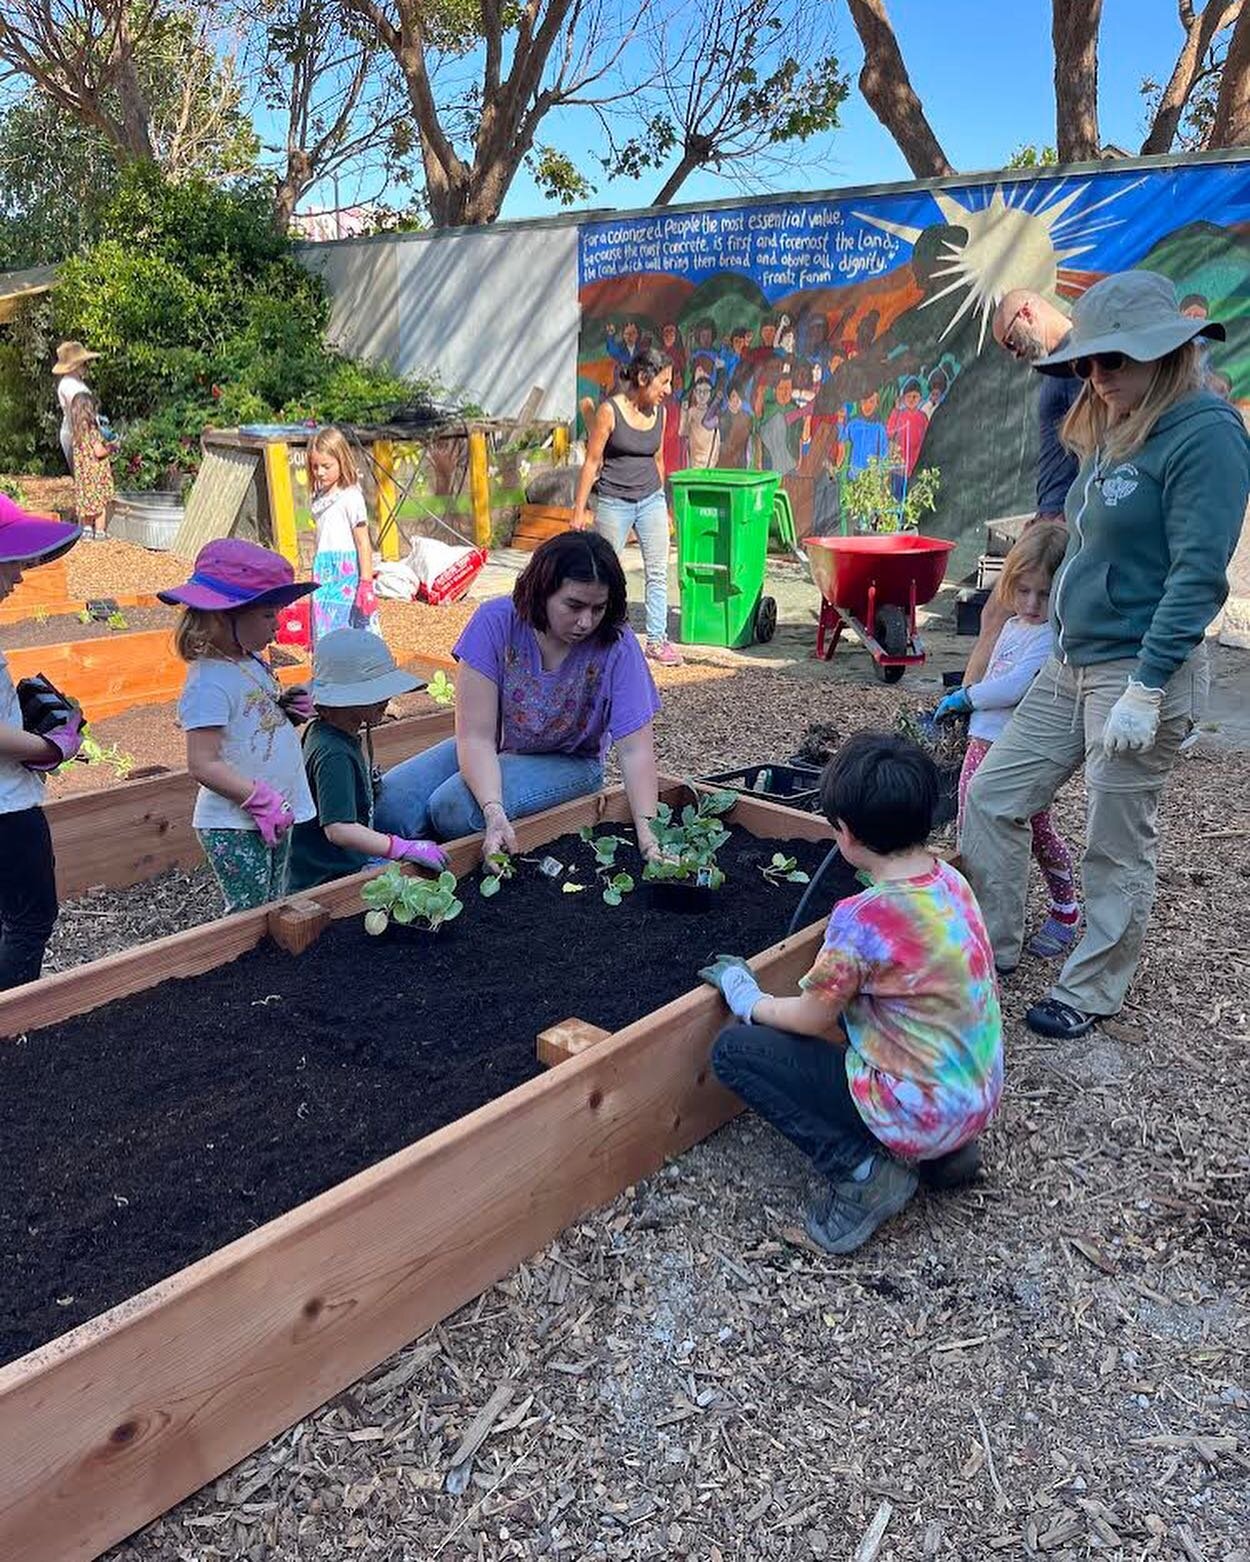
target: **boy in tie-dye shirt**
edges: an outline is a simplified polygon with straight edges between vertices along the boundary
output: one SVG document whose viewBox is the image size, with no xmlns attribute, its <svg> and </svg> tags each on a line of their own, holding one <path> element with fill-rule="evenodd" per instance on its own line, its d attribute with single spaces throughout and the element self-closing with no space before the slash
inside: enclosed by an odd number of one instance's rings
<svg viewBox="0 0 1250 1562">
<path fill-rule="evenodd" d="M 845 744 L 824 774 L 821 799 L 842 856 L 869 885 L 835 904 L 818 957 L 793 998 L 764 995 L 745 962 L 723 955 L 701 974 L 720 989 L 740 1023 L 723 1030 L 711 1055 L 716 1076 L 807 1153 L 828 1179 L 828 1187 L 807 1212 L 808 1235 L 833 1254 L 851 1252 L 911 1199 L 920 1179 L 948 1183 L 979 1164 L 975 1141 L 996 1110 L 1002 1086 L 1001 1019 L 992 952 L 977 904 L 962 875 L 926 850 L 940 784 L 935 766 L 918 745 L 889 734 L 862 733 Z"/>
</svg>

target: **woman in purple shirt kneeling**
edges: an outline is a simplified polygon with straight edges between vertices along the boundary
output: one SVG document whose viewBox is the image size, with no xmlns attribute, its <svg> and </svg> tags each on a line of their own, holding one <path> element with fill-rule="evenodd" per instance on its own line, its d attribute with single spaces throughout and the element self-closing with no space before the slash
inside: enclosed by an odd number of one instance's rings
<svg viewBox="0 0 1250 1562">
<path fill-rule="evenodd" d="M 637 640 L 627 625 L 626 580 L 613 547 L 595 533 L 569 531 L 543 543 L 520 576 L 511 598 L 496 598 L 479 607 L 452 650 L 457 660 L 456 736 L 394 767 L 383 779 L 375 810 L 376 828 L 410 838 L 452 839 L 484 830 L 483 855 L 518 849 L 511 821 L 594 792 L 602 786 L 605 754 L 615 744 L 641 853 L 648 858 L 659 855 L 649 821 L 657 813 L 658 787 L 652 724 L 661 703 Z"/>
</svg>

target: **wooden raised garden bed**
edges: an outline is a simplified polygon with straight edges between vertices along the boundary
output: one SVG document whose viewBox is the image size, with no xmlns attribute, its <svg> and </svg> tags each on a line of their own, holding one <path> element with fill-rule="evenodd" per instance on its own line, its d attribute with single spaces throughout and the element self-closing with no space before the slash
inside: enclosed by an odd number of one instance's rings
<svg viewBox="0 0 1250 1562">
<path fill-rule="evenodd" d="M 85 607 L 84 601 L 71 595 L 64 559 L 30 569 L 22 581 L 0 605 L 0 626 L 18 623 L 27 619 L 59 617 L 77 613 Z M 159 604 L 154 592 L 111 596 L 119 608 L 155 607 Z"/>
<path fill-rule="evenodd" d="M 811 963 L 821 927 L 781 938 L 801 890 L 766 884 L 753 868 L 772 854 L 752 840 L 792 840 L 810 865 L 823 856 L 826 825 L 814 816 L 743 798 L 730 815 L 737 863 L 723 892 L 739 886 L 720 919 L 657 914 L 602 907 L 591 869 L 586 893 L 566 896 L 534 866 L 488 903 L 466 882 L 464 915 L 437 936 L 462 940 L 449 957 L 379 938 L 379 983 L 404 985 L 388 1013 L 396 1034 L 371 1039 L 392 1049 L 377 1100 L 419 1099 L 401 1065 L 428 1043 L 432 1069 L 463 1051 L 476 1076 L 546 1029 L 547 1056 L 566 1059 L 298 1204 L 0 1369 L 0 1556 L 15 1562 L 94 1558 L 331 1397 L 493 1283 L 573 1221 L 713 1131 L 739 1109 L 709 1074 L 708 1047 L 726 1016 L 719 995 L 694 983 L 705 940 L 735 946 L 724 920 L 752 922 L 743 942 L 767 946 L 753 963 L 768 984 L 792 984 Z M 317 966 L 351 959 L 363 939 L 360 893 L 366 874 L 317 889 L 315 906 L 298 900 L 246 913 L 35 983 L 0 999 L 0 1035 L 26 1037 L 5 1063 L 37 1084 L 46 1070 L 90 1073 L 95 1044 L 143 1042 L 142 1005 L 170 1004 L 169 1058 L 190 1068 L 212 1042 L 195 1017 L 218 1012 L 206 987 L 157 988 L 171 977 L 196 977 L 258 1020 L 253 1046 L 276 1073 L 283 992 L 293 1026 L 318 1022 Z M 626 949 L 635 984 L 623 994 L 594 977 L 618 1015 L 610 1026 L 550 1026 L 553 1005 L 575 1001 L 554 973 L 559 941 L 546 962 L 533 960 L 532 936 L 518 938 L 517 956 L 546 976 L 546 1020 L 497 973 L 493 1016 L 479 1002 L 506 943 L 487 918 L 498 906 L 503 928 L 553 917 L 562 903 L 583 908 L 585 931 L 572 964 Z M 518 823 L 521 853 L 545 846 L 572 860 L 581 826 L 628 819 L 618 787 Z M 464 1022 L 450 1034 L 427 1034 L 411 1019 L 439 959 L 458 975 Z M 351 918 L 301 959 L 257 948 L 271 931 L 296 948 L 329 918 Z M 476 868 L 481 845 L 473 837 L 450 846 L 453 870 L 465 876 Z M 190 1127 L 175 1182 L 197 1182 Z M 640 1018 L 636 993 L 673 998 Z M 176 1096 L 179 1119 L 192 1126 L 194 1101 Z M 359 991 L 368 968 L 368 949 L 356 958 Z M 37 1031 L 83 1015 L 42 1042 Z M 681 786 L 665 781 L 665 799 L 679 801 Z M 332 1107 L 347 1084 L 325 1094 Z"/>
<path fill-rule="evenodd" d="M 42 673 L 81 704 L 87 721 L 100 721 L 136 706 L 166 703 L 179 697 L 186 677 L 186 664 L 174 653 L 171 630 L 152 630 L 10 650 L 6 655 L 12 681 Z M 299 662 L 274 669 L 281 683 L 288 686 L 308 679 L 308 663 Z"/>
</svg>

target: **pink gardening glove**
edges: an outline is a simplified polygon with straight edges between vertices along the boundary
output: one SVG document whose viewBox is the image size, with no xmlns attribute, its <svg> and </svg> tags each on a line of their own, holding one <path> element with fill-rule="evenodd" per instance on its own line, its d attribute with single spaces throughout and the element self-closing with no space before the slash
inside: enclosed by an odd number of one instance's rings
<svg viewBox="0 0 1250 1562">
<path fill-rule="evenodd" d="M 312 718 L 316 713 L 310 690 L 303 686 L 296 686 L 283 693 L 279 702 L 287 717 L 297 723 L 302 723 Z"/>
<path fill-rule="evenodd" d="M 446 853 L 434 842 L 426 840 L 410 840 L 395 836 L 390 836 L 390 845 L 385 855 L 389 861 L 408 861 L 440 872 L 448 867 L 449 859 Z"/>
<path fill-rule="evenodd" d="M 378 604 L 375 588 L 372 580 L 361 579 L 355 592 L 354 606 L 357 612 L 366 619 L 371 618 L 377 611 Z"/>
<path fill-rule="evenodd" d="M 257 781 L 252 792 L 241 806 L 251 815 L 266 846 L 272 848 L 276 846 L 280 838 L 294 823 L 291 808 L 283 796 L 266 781 Z"/>
<path fill-rule="evenodd" d="M 33 772 L 50 772 L 77 755 L 82 745 L 84 720 L 81 712 L 75 712 L 65 724 L 40 735 L 56 751 L 43 761 L 26 761 L 24 767 Z"/>
</svg>

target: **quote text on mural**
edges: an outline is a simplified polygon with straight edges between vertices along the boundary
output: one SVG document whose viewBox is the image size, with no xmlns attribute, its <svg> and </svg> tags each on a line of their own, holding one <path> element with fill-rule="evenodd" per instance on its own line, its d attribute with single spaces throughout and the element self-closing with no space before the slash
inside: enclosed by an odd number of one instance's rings
<svg viewBox="0 0 1250 1562">
<path fill-rule="evenodd" d="M 678 213 L 589 225 L 581 231 L 581 284 L 634 273 L 653 272 L 697 279 L 720 272 L 741 272 L 751 276 L 765 292 L 841 285 L 888 272 L 898 257 L 902 242 L 890 233 L 868 227 L 838 206 L 803 206 Z"/>
</svg>

